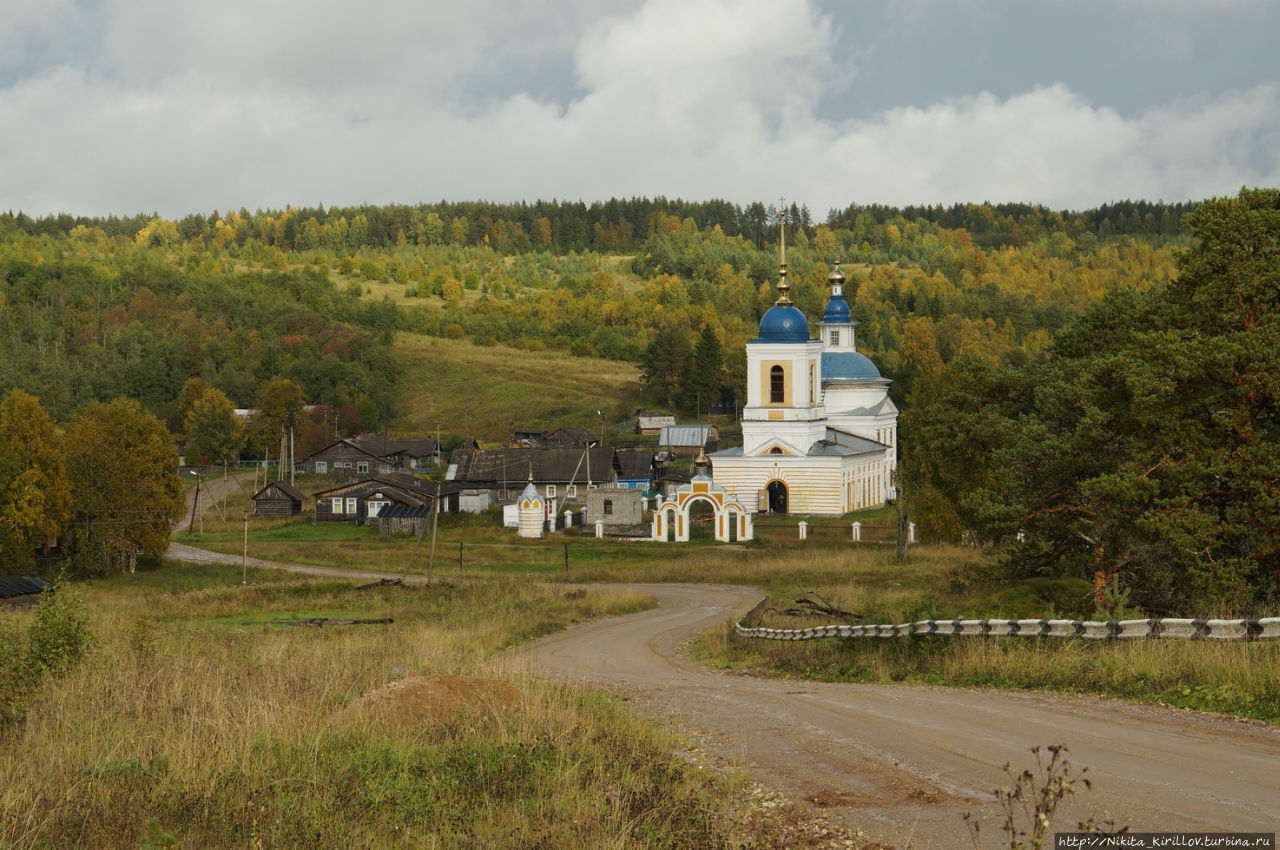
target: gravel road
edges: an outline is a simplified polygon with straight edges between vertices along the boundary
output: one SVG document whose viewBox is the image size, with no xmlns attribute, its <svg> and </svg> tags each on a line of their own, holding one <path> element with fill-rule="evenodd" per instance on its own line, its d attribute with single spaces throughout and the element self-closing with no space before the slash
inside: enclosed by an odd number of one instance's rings
<svg viewBox="0 0 1280 850">
<path fill-rule="evenodd" d="M 1096 794 L 1083 790 L 1063 806 L 1055 822 L 1062 831 L 1091 816 L 1139 831 L 1275 831 L 1280 823 L 1280 728 L 1157 706 L 1138 706 L 1103 698 L 911 686 L 834 684 L 750 677 L 714 671 L 683 658 L 679 647 L 695 634 L 749 610 L 761 596 L 752 589 L 709 585 L 639 585 L 662 603 L 654 610 L 577 626 L 522 649 L 533 670 L 627 693 L 650 714 L 672 717 L 705 736 L 709 746 L 768 786 L 821 807 L 870 838 L 902 847 L 953 848 L 970 846 L 962 817 L 967 810 L 979 817 L 989 844 L 1000 843 L 1000 817 L 991 802 L 993 789 L 1008 782 L 1002 766 L 1034 767 L 1033 745 L 1066 744 L 1074 768 L 1087 766 Z"/>
<path fill-rule="evenodd" d="M 1074 768 L 1087 767 L 1095 792 L 1083 790 L 1062 806 L 1055 822 L 1062 831 L 1089 817 L 1139 831 L 1275 832 L 1280 824 L 1280 727 L 1157 706 L 1139 706 L 1105 698 L 915 686 L 838 684 L 763 678 L 711 670 L 684 657 L 680 648 L 701 631 L 742 615 L 761 599 L 758 590 L 734 586 L 648 584 L 632 586 L 653 595 L 661 604 L 650 611 L 583 624 L 524 646 L 519 653 L 533 671 L 624 693 L 643 711 L 701 735 L 705 746 L 767 786 L 811 803 L 871 840 L 894 846 L 949 850 L 971 846 L 962 817 L 970 811 L 982 822 L 987 847 L 1000 845 L 1000 816 L 992 801 L 992 790 L 1009 783 L 1002 767 L 1033 768 L 1032 746 L 1066 744 Z M 388 574 L 284 564 L 250 558 L 250 566 L 371 580 Z M 174 543 L 168 555 L 181 560 L 238 564 L 241 559 Z"/>
</svg>

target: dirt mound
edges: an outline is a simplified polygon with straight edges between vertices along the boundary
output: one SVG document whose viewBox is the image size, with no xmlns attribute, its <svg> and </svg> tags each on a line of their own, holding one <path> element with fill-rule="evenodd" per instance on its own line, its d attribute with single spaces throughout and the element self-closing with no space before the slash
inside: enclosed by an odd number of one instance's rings
<svg viewBox="0 0 1280 850">
<path fill-rule="evenodd" d="M 441 721 L 465 710 L 480 710 L 495 716 L 523 701 L 523 694 L 508 684 L 497 680 L 449 675 L 410 676 L 390 683 L 362 697 L 346 707 L 343 714 L 379 719 L 397 726 L 412 726 Z"/>
</svg>

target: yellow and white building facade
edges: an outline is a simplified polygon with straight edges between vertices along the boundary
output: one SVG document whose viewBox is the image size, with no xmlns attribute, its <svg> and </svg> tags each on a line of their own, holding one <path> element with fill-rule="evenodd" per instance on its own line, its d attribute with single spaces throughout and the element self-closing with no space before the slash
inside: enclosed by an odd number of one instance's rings
<svg viewBox="0 0 1280 850">
<path fill-rule="evenodd" d="M 811 338 L 807 317 L 789 301 L 784 245 L 777 303 L 761 318 L 759 336 L 747 343 L 747 401 L 742 414 L 743 445 L 711 454 L 713 481 L 735 496 L 748 511 L 832 516 L 883 505 L 894 496 L 893 474 L 897 463 L 897 409 L 888 394 L 890 380 L 883 378 L 871 360 L 856 351 L 855 327 L 842 291 L 845 277 L 837 265 L 828 279 L 832 292 L 819 328 L 819 338 Z"/>
</svg>

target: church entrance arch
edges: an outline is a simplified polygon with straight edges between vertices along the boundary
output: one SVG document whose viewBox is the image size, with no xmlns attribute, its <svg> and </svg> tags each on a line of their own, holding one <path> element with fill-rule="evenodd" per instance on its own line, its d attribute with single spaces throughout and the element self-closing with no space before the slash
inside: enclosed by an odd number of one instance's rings
<svg viewBox="0 0 1280 850">
<path fill-rule="evenodd" d="M 766 489 L 768 494 L 768 508 L 771 513 L 784 514 L 788 513 L 788 490 L 786 484 L 779 480 L 773 480 L 768 484 Z"/>
<path fill-rule="evenodd" d="M 651 539 L 665 541 L 674 539 L 679 542 L 689 541 L 692 535 L 697 538 L 712 537 L 717 541 L 726 542 L 732 539 L 744 541 L 753 538 L 751 519 L 740 502 L 732 495 L 703 475 L 699 475 L 662 501 L 655 509 Z"/>
<path fill-rule="evenodd" d="M 716 534 L 715 524 L 720 512 L 720 506 L 707 496 L 695 496 L 685 502 L 689 525 L 689 539 L 701 539 L 714 538 Z"/>
</svg>

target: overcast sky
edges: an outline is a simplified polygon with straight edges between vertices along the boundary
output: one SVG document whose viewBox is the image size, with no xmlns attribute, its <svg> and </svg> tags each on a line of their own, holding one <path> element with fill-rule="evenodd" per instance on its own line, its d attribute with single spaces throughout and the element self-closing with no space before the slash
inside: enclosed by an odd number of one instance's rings
<svg viewBox="0 0 1280 850">
<path fill-rule="evenodd" d="M 217 0 L 0 0 L 0 209 L 91 214 L 157 212 L 168 217 L 244 207 L 463 200 L 605 199 L 634 196 L 770 201 L 781 196 L 809 206 L 816 216 L 854 202 L 885 204 L 1024 201 L 1076 209 L 1122 199 L 1183 200 L 1235 193 L 1242 185 L 1280 187 L 1280 0 L 449 0 Z"/>
</svg>

